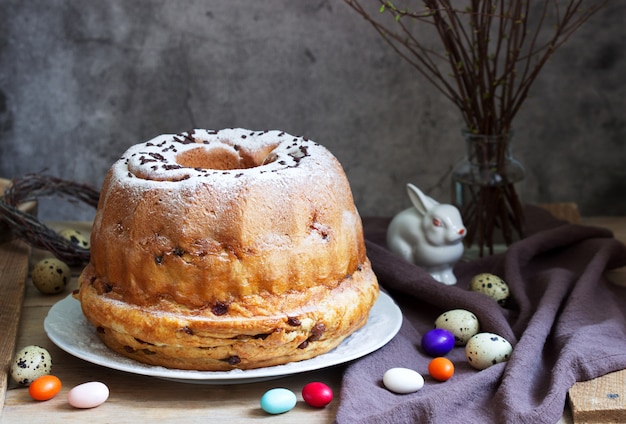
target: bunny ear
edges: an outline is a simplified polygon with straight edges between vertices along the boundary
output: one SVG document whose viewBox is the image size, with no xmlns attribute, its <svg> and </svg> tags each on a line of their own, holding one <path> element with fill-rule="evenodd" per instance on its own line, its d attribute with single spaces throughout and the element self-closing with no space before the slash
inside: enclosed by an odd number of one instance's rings
<svg viewBox="0 0 626 424">
<path fill-rule="evenodd" d="M 407 191 L 410 199 L 412 203 L 421 215 L 425 215 L 431 208 L 438 204 L 435 200 L 425 195 L 422 191 L 412 184 L 408 182 L 407 187 Z"/>
</svg>

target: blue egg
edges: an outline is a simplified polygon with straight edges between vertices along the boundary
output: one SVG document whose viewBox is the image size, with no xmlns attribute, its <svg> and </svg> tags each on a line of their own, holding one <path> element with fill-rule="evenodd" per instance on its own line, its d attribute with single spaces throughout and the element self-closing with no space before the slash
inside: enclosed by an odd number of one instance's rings
<svg viewBox="0 0 626 424">
<path fill-rule="evenodd" d="M 448 353 L 454 348 L 455 342 L 454 336 L 450 331 L 443 329 L 438 328 L 431 330 L 424 334 L 421 341 L 421 346 L 425 353 L 433 357 L 445 356 Z"/>
<path fill-rule="evenodd" d="M 268 391 L 261 397 L 260 404 L 261 408 L 266 412 L 270 414 L 281 414 L 289 411 L 295 407 L 297 400 L 296 395 L 290 390 L 283 388 L 276 388 Z"/>
</svg>

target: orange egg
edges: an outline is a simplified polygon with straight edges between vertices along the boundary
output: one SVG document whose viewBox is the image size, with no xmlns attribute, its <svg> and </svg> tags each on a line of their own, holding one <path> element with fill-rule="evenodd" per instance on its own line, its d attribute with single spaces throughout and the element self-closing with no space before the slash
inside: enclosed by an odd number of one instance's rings
<svg viewBox="0 0 626 424">
<path fill-rule="evenodd" d="M 428 366 L 428 371 L 431 377 L 439 381 L 445 381 L 452 377 L 454 373 L 455 369 L 454 364 L 448 359 L 444 357 L 438 357 L 431 360 Z"/>
<path fill-rule="evenodd" d="M 36 379 L 30 384 L 29 389 L 29 393 L 31 397 L 35 400 L 40 401 L 45 401 L 51 399 L 59 393 L 62 387 L 62 383 L 56 376 L 50 375 L 46 375 L 40 377 Z"/>
</svg>

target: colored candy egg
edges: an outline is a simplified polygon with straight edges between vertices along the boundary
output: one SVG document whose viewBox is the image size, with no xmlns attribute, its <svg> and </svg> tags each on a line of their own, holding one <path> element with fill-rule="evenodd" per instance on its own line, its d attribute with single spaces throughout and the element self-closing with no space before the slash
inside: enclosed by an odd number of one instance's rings
<svg viewBox="0 0 626 424">
<path fill-rule="evenodd" d="M 422 338 L 421 345 L 425 353 L 433 357 L 444 356 L 452 350 L 455 344 L 455 337 L 451 332 L 445 329 L 435 328 L 425 333 Z"/>
<path fill-rule="evenodd" d="M 267 391 L 261 398 L 260 403 L 261 408 L 266 412 L 270 414 L 281 414 L 289 411 L 295 407 L 297 400 L 296 395 L 290 390 L 283 388 L 276 388 Z"/>
<path fill-rule="evenodd" d="M 394 393 L 403 394 L 413 393 L 421 389 L 424 384 L 424 379 L 420 373 L 410 369 L 397 367 L 399 368 L 392 368 L 386 371 L 383 376 L 383 383 L 386 388 Z"/>
<path fill-rule="evenodd" d="M 449 379 L 453 376 L 455 369 L 454 364 L 448 358 L 442 357 L 438 357 L 431 360 L 428 366 L 428 371 L 430 376 L 436 380 L 441 381 L 445 381 Z"/>
<path fill-rule="evenodd" d="M 90 249 L 90 240 L 79 231 L 74 229 L 65 229 L 61 231 L 60 230 L 59 235 L 60 235 L 78 247 L 85 249 Z"/>
<path fill-rule="evenodd" d="M 73 388 L 68 392 L 67 397 L 68 403 L 75 408 L 84 409 L 93 408 L 99 406 L 107 400 L 109 396 L 109 389 L 104 383 L 95 381 L 81 384 Z"/>
<path fill-rule="evenodd" d="M 506 282 L 499 277 L 495 275 L 487 273 L 483 273 L 472 278 L 469 288 L 470 290 L 482 293 L 494 299 L 500 306 L 505 306 L 510 296 L 510 292 L 509 287 Z"/>
<path fill-rule="evenodd" d="M 29 389 L 29 394 L 34 400 L 41 401 L 45 401 L 51 399 L 57 395 L 60 391 L 62 387 L 62 383 L 58 377 L 51 375 L 45 375 L 36 379 L 30 384 Z"/>
<path fill-rule="evenodd" d="M 470 338 L 479 332 L 480 327 L 478 319 L 472 312 L 462 309 L 453 309 L 442 314 L 435 320 L 435 328 L 441 328 L 449 331 L 454 335 L 455 341 L 455 345 L 460 346 L 465 345 Z"/>
<path fill-rule="evenodd" d="M 302 396 L 304 401 L 309 405 L 313 407 L 319 408 L 323 408 L 331 402 L 333 398 L 333 393 L 329 386 L 323 383 L 319 382 L 312 382 L 304 386 L 302 390 Z"/>
<path fill-rule="evenodd" d="M 512 346 L 505 338 L 493 333 L 478 333 L 469 340 L 466 346 L 466 356 L 470 365 L 476 369 L 481 370 L 485 369 L 500 362 L 504 362 L 508 360 L 512 351 Z"/>
<path fill-rule="evenodd" d="M 48 294 L 55 294 L 64 291 L 71 278 L 71 274 L 70 269 L 67 264 L 55 258 L 48 258 L 40 261 L 35 265 L 31 273 L 32 282 L 41 293 Z"/>
<path fill-rule="evenodd" d="M 11 367 L 11 375 L 14 380 L 21 385 L 28 386 L 35 380 L 40 377 L 49 374 L 52 368 L 52 361 L 51 356 L 47 350 L 39 346 L 30 345 L 23 348 L 17 352 Z"/>
</svg>

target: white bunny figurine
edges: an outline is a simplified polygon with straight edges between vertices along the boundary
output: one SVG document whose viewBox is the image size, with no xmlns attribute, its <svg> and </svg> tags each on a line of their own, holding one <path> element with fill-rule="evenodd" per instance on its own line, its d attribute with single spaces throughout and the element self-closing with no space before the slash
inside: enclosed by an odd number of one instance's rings
<svg viewBox="0 0 626 424">
<path fill-rule="evenodd" d="M 463 254 L 464 248 L 462 241 L 466 234 L 466 230 L 459 211 L 455 206 L 448 204 L 441 204 L 426 195 L 416 187 L 409 183 L 407 187 L 408 194 L 414 207 L 403 210 L 392 219 L 387 231 L 387 243 L 390 250 L 407 260 L 421 267 L 429 273 L 438 281 L 447 285 L 454 285 L 457 281 L 452 268 Z"/>
</svg>

